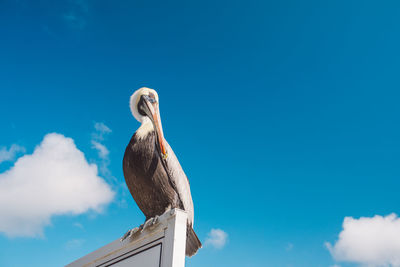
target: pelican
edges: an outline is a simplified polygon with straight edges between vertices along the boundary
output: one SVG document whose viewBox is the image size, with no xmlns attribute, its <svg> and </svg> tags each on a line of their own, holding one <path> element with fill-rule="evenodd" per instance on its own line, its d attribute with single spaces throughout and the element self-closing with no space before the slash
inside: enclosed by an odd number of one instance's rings
<svg viewBox="0 0 400 267">
<path fill-rule="evenodd" d="M 129 143 L 126 148 L 123 160 L 123 171 L 126 183 L 129 189 L 131 194 L 139 207 L 146 217 L 146 222 L 140 227 L 142 228 L 155 223 L 160 215 L 174 208 L 178 208 L 187 211 L 186 256 L 193 256 L 202 245 L 193 229 L 194 217 L 194 211 L 189 182 L 179 162 L 172 149 L 164 138 L 159 109 L 159 101 L 157 91 L 144 87 L 133 93 L 130 99 L 130 109 L 135 119 L 142 123 L 141 125 L 133 135 Z M 130 236 L 133 233 L 128 231 Z"/>
</svg>

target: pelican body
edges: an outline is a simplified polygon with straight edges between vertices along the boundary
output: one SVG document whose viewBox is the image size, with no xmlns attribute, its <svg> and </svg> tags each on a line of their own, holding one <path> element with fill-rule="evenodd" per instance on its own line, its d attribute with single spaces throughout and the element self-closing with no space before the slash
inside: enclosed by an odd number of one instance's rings
<svg viewBox="0 0 400 267">
<path fill-rule="evenodd" d="M 194 217 L 193 203 L 191 195 L 189 182 L 179 162 L 172 149 L 164 138 L 163 133 L 158 105 L 158 96 L 155 90 L 147 88 L 141 88 L 132 95 L 130 101 L 130 106 L 133 116 L 142 123 L 138 130 L 134 133 L 129 143 L 126 148 L 123 160 L 123 169 L 125 180 L 130 192 L 138 206 L 146 217 L 147 221 L 168 211 L 174 208 L 178 208 L 186 211 L 188 215 L 187 226 L 186 255 L 193 256 L 202 245 L 193 229 Z"/>
</svg>

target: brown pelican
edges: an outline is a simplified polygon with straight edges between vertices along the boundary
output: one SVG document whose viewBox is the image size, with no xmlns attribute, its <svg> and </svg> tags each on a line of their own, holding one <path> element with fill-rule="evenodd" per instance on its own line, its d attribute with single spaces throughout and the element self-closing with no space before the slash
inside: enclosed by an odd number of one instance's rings
<svg viewBox="0 0 400 267">
<path fill-rule="evenodd" d="M 188 215 L 187 225 L 186 256 L 193 256 L 202 245 L 193 229 L 194 215 L 193 203 L 190 190 L 189 182 L 179 162 L 172 149 L 164 138 L 160 117 L 158 95 L 155 90 L 144 87 L 134 92 L 130 98 L 130 108 L 133 115 L 141 124 L 139 128 L 134 134 L 126 148 L 123 160 L 123 170 L 126 183 L 134 199 L 139 207 L 146 217 L 146 222 L 140 227 L 142 228 L 157 221 L 158 216 L 174 208 L 178 208 L 186 211 Z M 128 235 L 133 234 L 128 231 Z"/>
</svg>

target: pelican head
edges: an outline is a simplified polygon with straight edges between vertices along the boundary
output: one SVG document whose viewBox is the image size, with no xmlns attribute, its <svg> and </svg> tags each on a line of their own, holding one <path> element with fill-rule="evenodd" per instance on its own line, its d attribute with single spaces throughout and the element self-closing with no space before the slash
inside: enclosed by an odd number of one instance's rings
<svg viewBox="0 0 400 267">
<path fill-rule="evenodd" d="M 133 93 L 130 99 L 130 107 L 132 114 L 135 118 L 137 120 L 143 124 L 151 123 L 156 133 L 157 137 L 158 144 L 163 157 L 167 156 L 165 141 L 160 117 L 158 95 L 156 91 L 152 89 L 146 87 L 142 87 Z"/>
</svg>

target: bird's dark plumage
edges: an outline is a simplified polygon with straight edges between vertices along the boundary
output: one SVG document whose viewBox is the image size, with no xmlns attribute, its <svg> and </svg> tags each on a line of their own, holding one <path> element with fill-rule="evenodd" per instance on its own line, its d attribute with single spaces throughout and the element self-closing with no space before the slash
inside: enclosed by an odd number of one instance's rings
<svg viewBox="0 0 400 267">
<path fill-rule="evenodd" d="M 155 132 L 152 131 L 140 141 L 135 133 L 126 148 L 123 163 L 123 169 L 126 182 L 132 195 L 139 207 L 146 216 L 146 220 L 155 216 L 163 214 L 169 206 L 184 209 L 178 195 L 171 185 L 166 172 L 160 158 L 159 151 L 156 146 L 156 139 Z"/>
<path fill-rule="evenodd" d="M 123 170 L 126 183 L 135 201 L 146 217 L 146 220 L 161 215 L 170 209 L 177 208 L 184 210 L 188 213 L 186 240 L 186 255 L 190 256 L 194 255 L 201 246 L 201 243 L 193 229 L 194 214 L 189 182 L 179 162 L 172 149 L 163 137 L 161 122 L 158 109 L 158 99 L 154 90 L 146 88 L 141 88 L 131 98 L 131 109 L 134 116 L 142 122 L 141 127 L 135 132 L 126 148 L 123 160 Z"/>
</svg>

